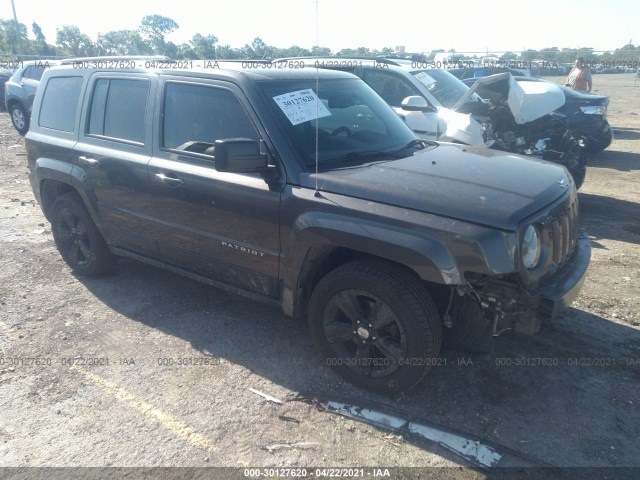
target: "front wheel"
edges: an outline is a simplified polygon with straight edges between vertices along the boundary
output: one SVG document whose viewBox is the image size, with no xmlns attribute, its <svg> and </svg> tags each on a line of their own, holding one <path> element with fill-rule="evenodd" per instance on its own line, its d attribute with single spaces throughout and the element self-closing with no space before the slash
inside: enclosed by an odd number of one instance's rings
<svg viewBox="0 0 640 480">
<path fill-rule="evenodd" d="M 56 199 L 51 207 L 52 233 L 57 247 L 64 260 L 75 272 L 87 276 L 96 276 L 110 271 L 114 266 L 116 258 L 111 252 L 108 246 L 96 227 L 78 195 L 73 193 L 60 196 Z"/>
<path fill-rule="evenodd" d="M 389 394 L 406 390 L 416 385 L 436 362 L 442 339 L 441 322 L 434 304 L 427 292 L 414 275 L 396 266 L 383 262 L 366 260 L 348 263 L 331 272 L 318 283 L 312 294 L 309 306 L 309 325 L 312 339 L 328 365 L 350 382 L 373 392 Z"/>
</svg>

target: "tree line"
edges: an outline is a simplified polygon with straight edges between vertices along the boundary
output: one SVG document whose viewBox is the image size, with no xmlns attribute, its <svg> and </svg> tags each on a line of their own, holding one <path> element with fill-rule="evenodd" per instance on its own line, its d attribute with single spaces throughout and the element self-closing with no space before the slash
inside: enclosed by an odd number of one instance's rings
<svg viewBox="0 0 640 480">
<path fill-rule="evenodd" d="M 259 37 L 239 48 L 220 43 L 215 35 L 196 34 L 186 43 L 178 45 L 165 38 L 180 27 L 173 19 L 159 15 L 148 15 L 143 18 L 137 30 L 118 30 L 99 34 L 95 41 L 81 31 L 77 26 L 66 25 L 56 30 L 55 44 L 48 43 L 39 25 L 35 22 L 30 26 L 34 38 L 30 38 L 27 27 L 21 23 L 16 24 L 13 20 L 0 19 L 0 55 L 20 58 L 35 57 L 73 57 L 115 55 L 164 55 L 176 59 L 263 59 L 302 56 L 388 56 L 396 53 L 394 49 L 388 47 L 380 50 L 363 47 L 343 49 L 333 53 L 330 48 L 315 46 L 309 49 L 294 45 L 287 48 L 280 48 L 268 45 Z M 539 50 L 525 50 L 521 52 L 492 52 L 504 60 L 524 61 L 543 60 L 552 63 L 571 63 L 580 55 L 592 63 L 624 61 L 638 61 L 640 57 L 640 47 L 630 43 L 613 51 L 598 52 L 591 48 L 562 48 L 552 47 Z M 432 61 L 436 53 L 446 51 L 441 49 L 427 53 L 403 54 L 417 61 Z M 482 54 L 467 54 L 481 58 Z"/>
</svg>

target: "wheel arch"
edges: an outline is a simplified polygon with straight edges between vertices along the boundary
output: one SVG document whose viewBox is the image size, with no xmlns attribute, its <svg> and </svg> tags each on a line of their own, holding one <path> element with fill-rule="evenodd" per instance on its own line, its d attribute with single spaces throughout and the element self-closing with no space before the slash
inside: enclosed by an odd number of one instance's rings
<svg viewBox="0 0 640 480">
<path fill-rule="evenodd" d="M 62 161 L 46 158 L 39 158 L 35 163 L 35 176 L 36 196 L 46 218 L 50 221 L 51 207 L 56 198 L 67 193 L 74 192 L 79 196 L 97 227 L 102 229 L 97 207 L 97 200 L 83 170 L 78 167 Z"/>
<path fill-rule="evenodd" d="M 56 198 L 67 193 L 78 192 L 73 186 L 68 183 L 63 182 L 59 180 L 45 179 L 40 182 L 40 201 L 41 207 L 46 218 L 50 221 L 51 219 L 51 207 L 56 199 Z"/>
<path fill-rule="evenodd" d="M 329 272 L 350 261 L 361 259 L 376 259 L 398 266 L 409 272 L 426 285 L 451 285 L 460 284 L 461 280 L 454 258 L 444 244 L 434 237 L 401 229 L 391 229 L 387 226 L 370 222 L 359 222 L 353 219 L 344 219 L 332 218 L 333 229 L 310 225 L 296 235 L 291 244 L 294 254 L 283 258 L 282 278 L 283 282 L 282 302 L 284 311 L 294 317 L 305 317 L 309 299 L 315 285 Z"/>
<path fill-rule="evenodd" d="M 24 109 L 24 105 L 18 99 L 14 97 L 9 97 L 11 98 L 6 99 L 6 103 L 7 111 L 10 111 L 11 108 L 17 104 L 21 105 Z"/>
</svg>

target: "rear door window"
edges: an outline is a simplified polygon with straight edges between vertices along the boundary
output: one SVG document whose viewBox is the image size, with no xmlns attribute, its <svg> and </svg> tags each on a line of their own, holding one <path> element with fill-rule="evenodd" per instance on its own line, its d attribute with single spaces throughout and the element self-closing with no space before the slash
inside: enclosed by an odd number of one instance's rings
<svg viewBox="0 0 640 480">
<path fill-rule="evenodd" d="M 40 81 L 41 78 L 45 70 L 49 66 L 46 64 L 38 64 L 34 65 L 31 65 L 26 68 L 23 73 L 22 78 Z"/>
<path fill-rule="evenodd" d="M 89 115 L 88 134 L 91 135 L 141 144 L 145 143 L 145 119 L 150 85 L 147 79 L 133 79 L 99 78 L 94 84 Z"/>
<path fill-rule="evenodd" d="M 396 107 L 400 107 L 403 99 L 409 96 L 420 95 L 417 89 L 411 85 L 409 81 L 394 73 L 380 70 L 381 69 L 364 69 L 363 80 L 390 105 Z"/>
</svg>

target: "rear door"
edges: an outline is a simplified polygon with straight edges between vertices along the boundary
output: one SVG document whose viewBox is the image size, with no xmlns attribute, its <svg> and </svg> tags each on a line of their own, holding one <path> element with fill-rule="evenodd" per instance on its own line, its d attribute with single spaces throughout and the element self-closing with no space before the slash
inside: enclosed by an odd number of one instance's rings
<svg viewBox="0 0 640 480">
<path fill-rule="evenodd" d="M 246 97 L 238 86 L 228 82 L 167 76 L 160 79 L 157 103 L 156 141 L 148 171 L 153 207 L 148 213 L 153 219 L 162 256 L 168 263 L 226 283 L 270 297 L 278 297 L 277 282 L 280 250 L 279 235 L 280 193 L 283 187 L 283 172 L 275 169 L 274 176 L 267 178 L 261 175 L 218 172 L 215 167 L 215 140 L 229 138 L 247 138 L 261 143 L 264 150 L 266 136 Z"/>
<path fill-rule="evenodd" d="M 151 199 L 147 181 L 147 165 L 151 156 L 152 123 L 150 119 L 153 111 L 153 103 L 157 80 L 156 76 L 142 73 L 116 72 L 98 72 L 90 78 L 81 120 L 79 141 L 74 149 L 75 163 L 84 171 L 100 215 L 107 238 L 112 245 L 147 254 L 157 250 L 150 229 L 153 225 L 144 214 Z"/>
<path fill-rule="evenodd" d="M 37 63 L 27 66 L 22 73 L 22 75 L 19 83 L 22 88 L 21 99 L 22 102 L 29 112 L 30 112 L 36 92 L 45 69 L 49 67 L 49 64 L 45 62 L 37 62 Z"/>
</svg>

